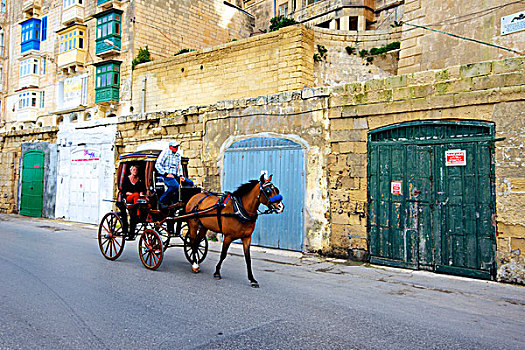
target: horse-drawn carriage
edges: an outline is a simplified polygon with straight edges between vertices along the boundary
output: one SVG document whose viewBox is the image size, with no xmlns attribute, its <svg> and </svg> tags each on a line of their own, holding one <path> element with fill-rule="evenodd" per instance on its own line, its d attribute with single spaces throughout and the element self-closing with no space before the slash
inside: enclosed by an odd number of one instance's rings
<svg viewBox="0 0 525 350">
<path fill-rule="evenodd" d="M 127 154 L 120 156 L 117 174 L 118 197 L 115 202 L 118 210 L 107 213 L 102 219 L 98 231 L 98 240 L 100 251 L 107 260 L 117 260 L 122 253 L 127 239 L 134 239 L 135 234 L 140 236 L 138 243 L 139 256 L 143 265 L 148 269 L 155 270 L 160 266 L 167 248 L 176 246 L 183 247 L 186 258 L 191 264 L 193 272 L 200 272 L 199 265 L 206 258 L 208 247 L 207 231 L 211 230 L 222 234 L 224 238 L 220 261 L 217 265 L 214 276 L 220 280 L 220 269 L 230 244 L 237 239 L 242 240 L 248 271 L 248 277 L 253 287 L 259 286 L 252 274 L 249 249 L 256 220 L 260 213 L 258 209 L 261 203 L 269 208 L 261 214 L 280 213 L 285 209 L 279 191 L 271 182 L 272 175 L 267 180 L 262 174 L 259 180 L 252 180 L 242 185 L 233 193 L 216 193 L 192 186 L 188 187 L 180 186 L 171 204 L 166 208 L 160 209 L 157 202 L 166 189 L 154 166 L 161 151 L 155 150 Z M 146 194 L 133 204 L 127 203 L 121 191 L 124 178 L 129 175 L 131 166 L 139 166 L 139 177 L 145 182 Z M 188 177 L 188 158 L 182 157 L 181 162 L 184 177 Z M 179 238 L 181 243 L 174 243 Z"/>
<path fill-rule="evenodd" d="M 120 156 L 117 174 L 117 187 L 119 191 L 115 204 L 118 210 L 107 213 L 102 219 L 99 226 L 98 239 L 100 249 L 104 257 L 110 260 L 117 260 L 122 253 L 127 239 L 133 240 L 135 235 L 139 235 L 139 256 L 144 266 L 149 269 L 157 269 L 163 260 L 164 252 L 168 247 L 182 246 L 188 261 L 193 262 L 196 254 L 199 262 L 203 261 L 207 255 L 208 243 L 206 236 L 202 240 L 194 252 L 190 245 L 186 221 L 176 219 L 183 214 L 185 205 L 190 198 L 202 190 L 197 187 L 181 187 L 172 204 L 166 209 L 158 209 L 158 199 L 166 189 L 155 168 L 155 163 L 160 151 L 154 151 L 138 152 Z M 146 194 L 135 203 L 127 203 L 125 196 L 120 191 L 124 178 L 129 175 L 131 166 L 137 166 L 139 170 L 139 176 L 144 182 L 146 186 Z M 184 176 L 188 177 L 187 170 L 188 158 L 182 157 L 181 162 Z M 178 244 L 174 242 L 177 237 L 183 241 Z M 130 232 L 130 227 L 135 227 L 134 232 Z"/>
</svg>

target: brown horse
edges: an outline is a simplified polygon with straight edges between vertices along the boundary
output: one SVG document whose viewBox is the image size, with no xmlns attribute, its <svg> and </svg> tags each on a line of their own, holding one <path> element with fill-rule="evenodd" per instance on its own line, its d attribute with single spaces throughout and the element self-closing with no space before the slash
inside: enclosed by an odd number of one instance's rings
<svg viewBox="0 0 525 350">
<path fill-rule="evenodd" d="M 285 209 L 279 191 L 271 182 L 272 176 L 265 180 L 263 174 L 259 180 L 252 180 L 242 185 L 232 193 L 220 197 L 214 194 L 206 193 L 198 193 L 187 202 L 186 213 L 195 212 L 195 216 L 188 220 L 190 243 L 196 252 L 200 241 L 205 237 L 208 230 L 223 234 L 224 238 L 220 260 L 217 265 L 214 275 L 215 279 L 221 279 L 220 271 L 222 263 L 226 257 L 229 246 L 236 239 L 242 240 L 249 281 L 252 287 L 256 288 L 260 286 L 252 275 L 250 251 L 251 237 L 255 227 L 259 207 L 261 203 L 268 207 L 267 213 L 273 212 L 280 213 Z M 200 272 L 197 258 L 195 256 L 192 267 L 193 272 Z"/>
</svg>

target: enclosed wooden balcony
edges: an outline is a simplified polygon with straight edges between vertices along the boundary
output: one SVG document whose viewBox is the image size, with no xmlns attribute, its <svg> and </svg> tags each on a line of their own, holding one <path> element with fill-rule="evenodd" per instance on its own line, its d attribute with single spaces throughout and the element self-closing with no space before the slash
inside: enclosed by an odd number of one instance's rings
<svg viewBox="0 0 525 350">
<path fill-rule="evenodd" d="M 97 0 L 97 6 L 103 9 L 106 9 L 114 7 L 118 7 L 125 1 L 123 0 Z"/>
<path fill-rule="evenodd" d="M 23 0 L 22 7 L 22 12 L 25 14 L 26 18 L 31 18 L 31 17 L 40 15 L 42 6 L 42 0 Z"/>
<path fill-rule="evenodd" d="M 84 21 L 84 6 L 79 4 L 75 4 L 63 10 L 62 15 L 62 25 L 68 25 L 75 22 L 79 23 L 83 23 Z"/>
</svg>

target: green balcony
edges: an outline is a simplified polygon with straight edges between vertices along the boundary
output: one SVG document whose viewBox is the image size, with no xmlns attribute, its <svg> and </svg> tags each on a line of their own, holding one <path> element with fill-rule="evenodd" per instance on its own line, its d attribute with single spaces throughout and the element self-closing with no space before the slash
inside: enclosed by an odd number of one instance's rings
<svg viewBox="0 0 525 350">
<path fill-rule="evenodd" d="M 106 103 L 115 102 L 119 102 L 119 97 L 120 91 L 119 87 L 103 87 L 99 88 L 96 88 L 95 99 L 95 103 L 103 103 L 108 102 Z"/>
<path fill-rule="evenodd" d="M 100 55 L 120 52 L 121 48 L 121 39 L 120 35 L 110 35 L 96 39 L 96 55 Z"/>
</svg>

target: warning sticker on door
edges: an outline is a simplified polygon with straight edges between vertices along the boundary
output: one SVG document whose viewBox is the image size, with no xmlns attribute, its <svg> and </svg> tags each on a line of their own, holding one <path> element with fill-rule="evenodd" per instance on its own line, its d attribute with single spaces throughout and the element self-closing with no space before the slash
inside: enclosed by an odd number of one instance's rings
<svg viewBox="0 0 525 350">
<path fill-rule="evenodd" d="M 446 165 L 447 166 L 466 166 L 466 150 L 448 150 L 450 151 L 445 151 Z"/>
<path fill-rule="evenodd" d="M 391 191 L 392 195 L 401 195 L 402 193 L 402 182 L 400 181 L 392 181 L 391 184 Z"/>
</svg>

